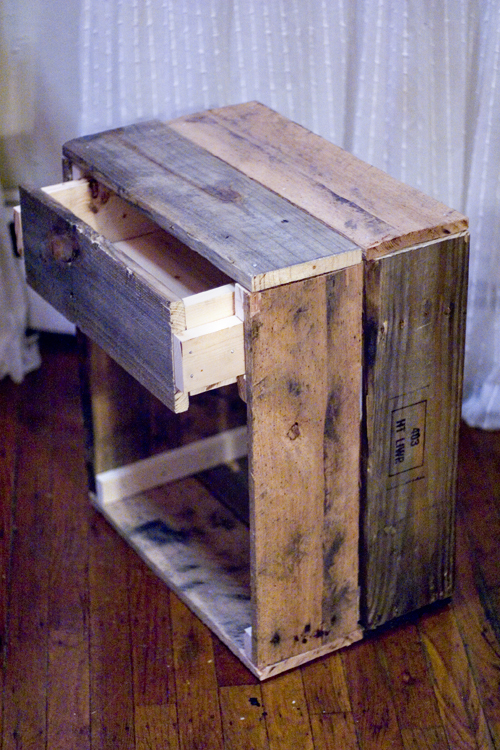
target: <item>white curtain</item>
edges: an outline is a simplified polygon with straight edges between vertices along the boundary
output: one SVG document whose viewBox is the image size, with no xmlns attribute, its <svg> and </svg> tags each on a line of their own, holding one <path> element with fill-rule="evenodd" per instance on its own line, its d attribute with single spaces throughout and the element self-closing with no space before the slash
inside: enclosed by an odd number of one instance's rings
<svg viewBox="0 0 500 750">
<path fill-rule="evenodd" d="M 155 117 L 166 119 L 211 107 L 257 99 L 400 179 L 470 215 L 472 248 L 463 417 L 472 425 L 500 429 L 500 4 L 499 0 L 245 0 L 71 0 L 78 4 L 78 66 L 69 96 L 76 100 L 76 122 L 68 137 Z M 50 0 L 47 5 L 65 10 L 61 0 Z M 43 54 L 50 55 L 50 44 Z"/>
</svg>

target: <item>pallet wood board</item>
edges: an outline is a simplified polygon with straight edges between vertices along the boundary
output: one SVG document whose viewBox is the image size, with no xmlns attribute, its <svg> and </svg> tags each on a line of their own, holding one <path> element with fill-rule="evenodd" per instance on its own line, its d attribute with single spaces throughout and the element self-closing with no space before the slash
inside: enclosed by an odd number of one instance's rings
<svg viewBox="0 0 500 750">
<path fill-rule="evenodd" d="M 456 466 L 461 398 L 465 321 L 468 245 L 466 236 L 433 243 L 379 260 L 367 262 L 365 270 L 365 348 L 364 386 L 366 403 L 365 422 L 366 445 L 363 476 L 365 481 L 361 556 L 362 562 L 363 622 L 368 629 L 452 594 L 453 587 Z"/>
<path fill-rule="evenodd" d="M 333 233 L 321 222 L 180 135 L 163 123 L 153 121 L 76 139 L 65 144 L 63 151 L 66 157 L 90 175 L 141 209 L 158 224 L 208 260 L 248 290 L 264 289 L 298 279 L 321 274 L 359 262 L 361 252 L 350 240 Z"/>
<path fill-rule="evenodd" d="M 250 624 L 250 598 L 248 529 L 193 478 L 155 488 L 120 500 L 95 505 L 154 570 L 239 656 L 244 658 L 244 631 Z"/>
<path fill-rule="evenodd" d="M 361 383 L 360 313 L 362 282 L 362 265 L 341 272 L 250 295 L 245 301 L 247 369 L 247 391 L 249 422 L 249 461 L 252 589 L 255 598 L 252 628 L 253 661 L 261 668 L 340 639 L 353 640 L 359 637 L 358 552 L 358 474 L 351 470 L 359 455 L 359 398 Z M 343 325 L 345 329 L 342 341 L 335 335 Z"/>
<path fill-rule="evenodd" d="M 367 258 L 379 257 L 413 245 L 460 232 L 467 228 L 466 217 L 423 193 L 402 183 L 258 102 L 251 102 L 184 116 L 169 123 L 171 128 L 321 220 L 364 250 Z"/>
</svg>

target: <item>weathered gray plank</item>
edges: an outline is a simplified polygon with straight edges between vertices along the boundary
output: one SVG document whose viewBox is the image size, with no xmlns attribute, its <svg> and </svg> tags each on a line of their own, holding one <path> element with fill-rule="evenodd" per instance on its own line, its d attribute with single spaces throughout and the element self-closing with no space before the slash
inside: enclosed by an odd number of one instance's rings
<svg viewBox="0 0 500 750">
<path fill-rule="evenodd" d="M 77 139 L 66 144 L 63 150 L 66 157 L 135 205 L 139 206 L 156 222 L 248 289 L 261 289 L 352 265 L 360 260 L 360 252 L 356 245 L 332 231 L 319 221 L 177 133 L 162 122 L 152 121 Z"/>
<path fill-rule="evenodd" d="M 152 280 L 108 242 L 78 218 L 41 191 L 21 190 L 21 199 L 26 266 L 28 282 L 44 298 L 102 347 L 119 363 L 172 410 L 187 409 L 187 397 L 180 401 L 175 392 L 171 348 L 170 314 L 168 303 Z M 62 238 L 63 247 L 73 248 L 74 257 L 68 261 L 55 259 L 47 247 L 53 235 Z"/>
<path fill-rule="evenodd" d="M 362 587 L 364 624 L 370 628 L 452 594 L 453 580 L 455 486 L 464 343 L 468 239 L 463 236 L 435 243 L 376 261 L 367 262 L 365 269 L 365 422 L 366 440 L 364 477 L 365 493 L 362 553 Z"/>
</svg>

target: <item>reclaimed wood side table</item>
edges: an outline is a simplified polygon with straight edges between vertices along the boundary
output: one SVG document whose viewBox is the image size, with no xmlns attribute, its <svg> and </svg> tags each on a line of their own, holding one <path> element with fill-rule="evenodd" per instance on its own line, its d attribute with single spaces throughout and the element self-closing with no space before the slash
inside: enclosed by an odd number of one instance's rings
<svg viewBox="0 0 500 750">
<path fill-rule="evenodd" d="M 42 190 L 22 190 L 21 211 L 28 282 L 174 412 L 186 411 L 193 395 L 234 382 L 247 405 L 247 425 L 96 475 L 92 495 L 95 505 L 213 631 L 262 679 L 360 639 L 365 631 L 451 594 L 453 583 L 454 503 L 464 341 L 468 243 L 467 220 L 461 214 L 386 175 L 256 102 L 187 116 L 170 123 L 147 122 L 76 139 L 63 146 L 65 182 Z M 188 476 L 248 454 L 248 527 L 223 505 Z"/>
</svg>

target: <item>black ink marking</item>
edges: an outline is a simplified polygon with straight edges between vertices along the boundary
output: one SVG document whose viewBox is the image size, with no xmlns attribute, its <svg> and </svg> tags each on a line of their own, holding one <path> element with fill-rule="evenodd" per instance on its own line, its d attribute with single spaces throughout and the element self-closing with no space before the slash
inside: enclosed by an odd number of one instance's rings
<svg viewBox="0 0 500 750">
<path fill-rule="evenodd" d="M 271 644 L 275 646 L 279 644 L 281 640 L 280 634 L 276 631 L 272 637 L 270 641 Z"/>
<path fill-rule="evenodd" d="M 311 625 L 309 622 L 304 628 L 304 633 L 309 633 L 311 630 Z"/>
<path fill-rule="evenodd" d="M 249 703 L 253 706 L 260 707 L 261 705 L 258 699 L 254 697 L 250 697 L 249 699 Z"/>
</svg>

